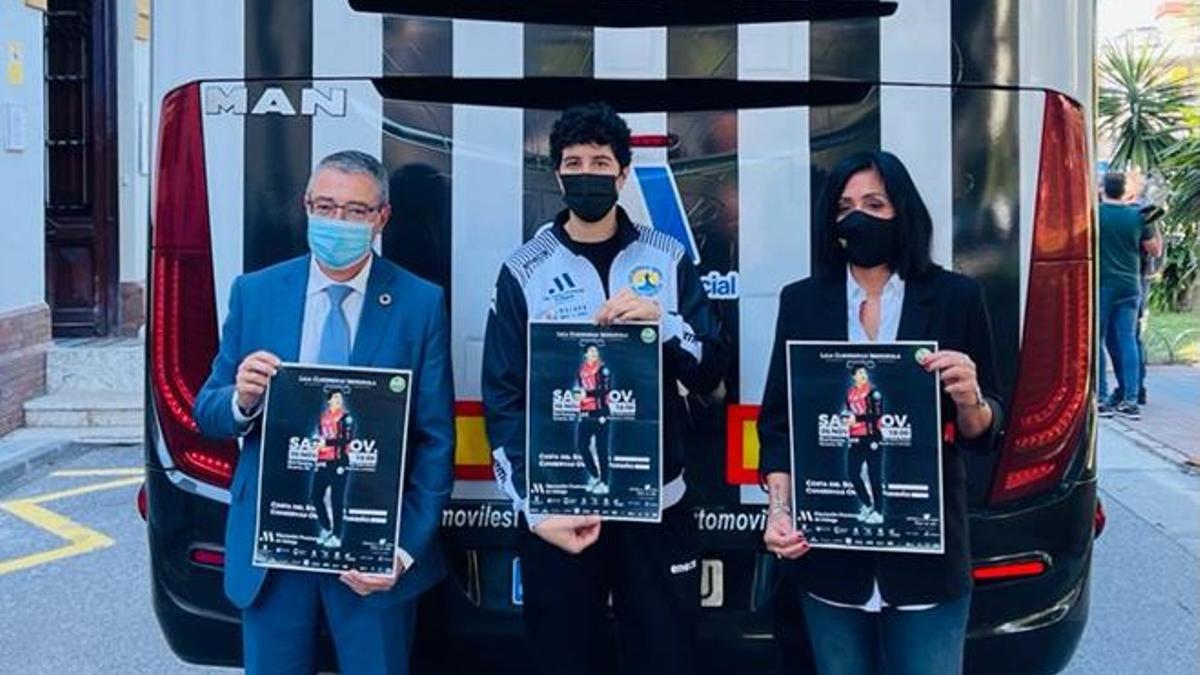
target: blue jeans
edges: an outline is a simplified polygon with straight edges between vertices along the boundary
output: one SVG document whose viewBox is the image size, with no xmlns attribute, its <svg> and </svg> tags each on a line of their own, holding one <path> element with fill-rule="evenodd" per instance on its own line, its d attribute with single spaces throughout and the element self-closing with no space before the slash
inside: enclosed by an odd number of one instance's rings
<svg viewBox="0 0 1200 675">
<path fill-rule="evenodd" d="M 1140 293 L 1101 287 L 1099 296 L 1100 314 L 1097 336 L 1102 337 L 1114 366 L 1119 386 L 1125 402 L 1136 403 L 1138 394 L 1139 356 L 1137 334 L 1137 319 L 1140 297 Z M 1107 384 L 1106 364 L 1102 351 L 1097 348 L 1098 384 L 1097 395 L 1101 401 L 1107 400 L 1109 392 Z"/>
<path fill-rule="evenodd" d="M 1151 279 L 1143 278 L 1141 284 L 1141 292 L 1139 300 L 1135 331 L 1137 335 L 1138 361 L 1138 372 L 1137 376 L 1138 396 L 1145 391 L 1145 385 L 1147 356 L 1145 334 L 1148 322 L 1148 305 L 1151 288 Z M 1123 390 L 1119 388 L 1114 391 L 1114 397 L 1119 396 L 1121 400 L 1124 400 Z M 1114 363 L 1114 371 L 1119 372 L 1121 368 L 1119 364 Z M 1115 331 L 1110 328 L 1110 335 L 1105 337 L 1107 341 Z"/>
<path fill-rule="evenodd" d="M 961 598 L 939 604 L 927 610 L 905 611 L 885 607 L 880 613 L 833 606 L 806 595 L 803 600 L 805 617 L 819 675 L 962 675 L 963 653 L 970 606 L 970 593 Z"/>
</svg>

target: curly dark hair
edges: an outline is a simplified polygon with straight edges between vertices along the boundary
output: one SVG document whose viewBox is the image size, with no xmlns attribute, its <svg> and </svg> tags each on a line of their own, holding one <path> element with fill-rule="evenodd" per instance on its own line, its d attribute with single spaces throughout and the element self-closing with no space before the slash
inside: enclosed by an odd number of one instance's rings
<svg viewBox="0 0 1200 675">
<path fill-rule="evenodd" d="M 556 168 L 560 165 L 564 149 L 573 145 L 594 144 L 611 147 L 621 169 L 630 165 L 632 157 L 629 127 L 612 106 L 601 101 L 574 106 L 565 110 L 554 124 L 550 136 L 551 159 Z"/>
</svg>

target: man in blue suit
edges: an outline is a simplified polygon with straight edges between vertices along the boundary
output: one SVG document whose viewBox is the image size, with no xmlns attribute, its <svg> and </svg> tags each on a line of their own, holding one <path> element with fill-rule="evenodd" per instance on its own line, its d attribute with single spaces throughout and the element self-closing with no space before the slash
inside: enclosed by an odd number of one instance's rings
<svg viewBox="0 0 1200 675">
<path fill-rule="evenodd" d="M 315 671 L 315 645 L 322 612 L 331 631 L 340 667 L 343 673 L 408 673 L 417 597 L 445 575 L 445 561 L 436 536 L 442 509 L 451 489 L 454 434 L 453 395 L 446 312 L 442 289 L 371 253 L 371 244 L 389 220 L 388 182 L 384 168 L 373 156 L 348 150 L 323 158 L 311 177 L 305 197 L 308 220 L 307 237 L 311 253 L 238 278 L 234 282 L 220 346 L 209 377 L 195 401 L 194 416 L 205 436 L 244 439 L 232 486 L 226 533 L 225 593 L 242 612 L 246 672 L 307 675 Z M 372 576 L 353 571 L 339 576 L 253 567 L 251 561 L 254 545 L 262 396 L 280 361 L 323 364 L 412 369 L 414 376 L 409 425 L 408 454 L 395 577 Z"/>
</svg>

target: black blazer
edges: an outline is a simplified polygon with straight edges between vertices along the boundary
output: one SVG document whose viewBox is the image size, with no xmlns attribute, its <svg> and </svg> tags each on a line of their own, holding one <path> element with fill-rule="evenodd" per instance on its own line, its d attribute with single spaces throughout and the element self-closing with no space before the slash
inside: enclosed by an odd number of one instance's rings
<svg viewBox="0 0 1200 675">
<path fill-rule="evenodd" d="M 922 278 L 905 280 L 905 292 L 897 340 L 937 340 L 940 348 L 964 352 L 977 364 L 977 379 L 995 414 L 991 429 L 972 441 L 944 439 L 943 466 L 945 513 L 945 554 L 939 555 L 814 549 L 799 559 L 792 571 L 800 587 L 824 598 L 847 604 L 864 604 L 873 592 L 872 579 L 877 579 L 884 598 L 890 605 L 933 604 L 962 597 L 971 587 L 965 468 L 960 453 L 965 449 L 988 451 L 994 447 L 1002 421 L 995 370 L 990 322 L 980 285 L 967 277 L 935 267 Z M 844 274 L 833 278 L 808 278 L 791 284 L 782 289 L 773 351 L 758 424 L 762 474 L 791 471 L 785 344 L 789 340 L 848 340 L 846 282 Z M 956 408 L 948 396 L 942 394 L 943 427 L 956 421 Z"/>
</svg>

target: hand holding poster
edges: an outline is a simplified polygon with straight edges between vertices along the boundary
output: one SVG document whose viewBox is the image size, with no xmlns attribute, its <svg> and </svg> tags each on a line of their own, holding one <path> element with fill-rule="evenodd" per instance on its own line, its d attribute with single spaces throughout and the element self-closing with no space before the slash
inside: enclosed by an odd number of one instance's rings
<svg viewBox="0 0 1200 675">
<path fill-rule="evenodd" d="M 412 371 L 313 366 L 284 363 L 273 378 L 266 396 L 259 469 L 259 495 L 254 566 L 336 573 L 353 570 L 371 574 L 393 574 L 398 533 Z"/>
<path fill-rule="evenodd" d="M 918 359 L 938 349 L 936 343 L 909 342 L 860 344 L 790 341 L 787 345 L 795 523 L 813 547 L 928 553 L 944 552 L 939 382 L 937 374 L 926 371 Z"/>
<path fill-rule="evenodd" d="M 659 522 L 661 518 L 662 455 L 661 440 L 661 340 L 657 324 L 624 324 L 601 327 L 590 323 L 533 322 L 529 323 L 529 349 L 527 390 L 527 476 L 529 513 L 536 515 L 600 515 L 606 519 Z"/>
</svg>

